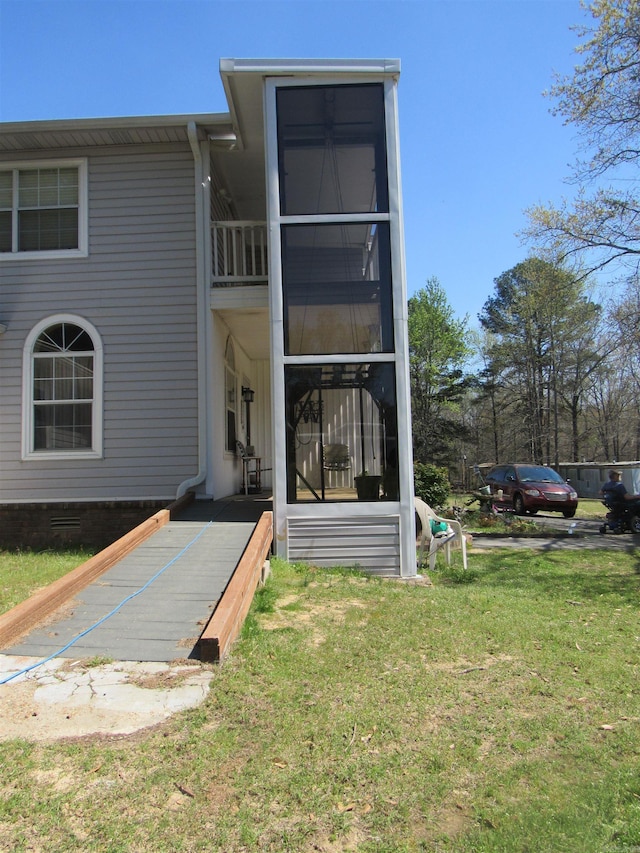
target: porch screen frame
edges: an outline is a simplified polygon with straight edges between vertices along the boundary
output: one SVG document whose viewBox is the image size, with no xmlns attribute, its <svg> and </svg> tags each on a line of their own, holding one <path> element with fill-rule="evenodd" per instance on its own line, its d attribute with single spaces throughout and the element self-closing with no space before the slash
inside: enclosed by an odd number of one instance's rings
<svg viewBox="0 0 640 853">
<path fill-rule="evenodd" d="M 287 556 L 287 519 L 311 517 L 312 512 L 328 519 L 341 517 L 347 504 L 343 502 L 287 502 L 287 463 L 285 367 L 334 363 L 338 365 L 380 362 L 390 364 L 395 371 L 399 490 L 398 500 L 349 502 L 349 513 L 370 518 L 387 517 L 394 513 L 400 516 L 401 572 L 403 576 L 415 576 L 415 513 L 413 505 L 413 477 L 409 387 L 407 309 L 401 204 L 400 176 L 398 158 L 397 95 L 396 86 L 398 65 L 389 64 L 389 72 L 381 70 L 385 62 L 372 61 L 377 66 L 375 72 L 362 68 L 329 69 L 323 74 L 317 68 L 305 73 L 303 67 L 285 78 L 278 76 L 266 76 L 264 89 L 267 166 L 267 205 L 270 241 L 270 293 L 272 360 L 272 408 L 274 428 L 274 457 L 273 496 L 276 552 L 283 557 Z M 389 352 L 288 355 L 285 349 L 281 228 L 293 225 L 359 223 L 388 223 L 391 258 L 391 274 L 393 350 Z M 276 90 L 282 86 L 337 85 L 360 84 L 364 82 L 383 83 L 384 99 L 389 211 L 382 212 L 288 215 L 281 213 L 278 162 L 278 131 L 276 111 Z"/>
</svg>

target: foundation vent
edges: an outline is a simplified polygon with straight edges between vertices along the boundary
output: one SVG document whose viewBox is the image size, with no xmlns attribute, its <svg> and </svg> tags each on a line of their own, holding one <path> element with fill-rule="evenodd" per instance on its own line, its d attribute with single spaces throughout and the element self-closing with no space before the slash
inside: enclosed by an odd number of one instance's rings
<svg viewBox="0 0 640 853">
<path fill-rule="evenodd" d="M 81 525 L 79 517 L 67 516 L 65 517 L 52 517 L 50 520 L 50 529 L 56 531 L 62 531 L 79 530 Z"/>
</svg>

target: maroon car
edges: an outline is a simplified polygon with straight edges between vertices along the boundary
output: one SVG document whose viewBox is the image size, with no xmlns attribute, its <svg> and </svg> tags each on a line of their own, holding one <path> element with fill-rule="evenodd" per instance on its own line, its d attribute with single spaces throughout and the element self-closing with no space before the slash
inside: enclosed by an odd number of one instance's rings
<svg viewBox="0 0 640 853">
<path fill-rule="evenodd" d="M 574 488 L 568 483 L 553 469 L 544 465 L 522 464 L 504 464 L 493 467 L 485 478 L 497 505 L 512 508 L 519 516 L 527 513 L 534 514 L 540 510 L 551 512 L 562 512 L 566 518 L 574 517 L 578 504 L 578 496 Z"/>
</svg>

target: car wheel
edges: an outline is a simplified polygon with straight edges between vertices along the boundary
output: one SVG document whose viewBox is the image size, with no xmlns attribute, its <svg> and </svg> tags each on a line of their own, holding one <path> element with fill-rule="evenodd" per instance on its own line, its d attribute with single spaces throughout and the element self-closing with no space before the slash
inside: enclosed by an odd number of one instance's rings
<svg viewBox="0 0 640 853">
<path fill-rule="evenodd" d="M 576 509 L 574 508 L 575 509 L 565 510 L 563 512 L 563 516 L 568 519 L 572 518 L 574 517 L 576 513 Z"/>
<path fill-rule="evenodd" d="M 522 497 L 520 494 L 516 494 L 513 499 L 514 510 L 517 515 L 524 515 L 525 513 L 524 502 Z"/>
<path fill-rule="evenodd" d="M 630 517 L 629 526 L 632 533 L 636 534 L 640 534 L 640 516 L 635 514 Z"/>
</svg>

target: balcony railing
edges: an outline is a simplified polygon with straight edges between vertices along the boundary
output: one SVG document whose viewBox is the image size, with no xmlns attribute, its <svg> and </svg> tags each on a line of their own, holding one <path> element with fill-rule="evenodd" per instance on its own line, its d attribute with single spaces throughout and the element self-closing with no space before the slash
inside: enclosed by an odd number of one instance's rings
<svg viewBox="0 0 640 853">
<path fill-rule="evenodd" d="M 211 223 L 213 263 L 212 287 L 222 287 L 236 285 L 250 285 L 268 282 L 267 239 L 266 223 L 255 221 L 217 221 Z"/>
</svg>

